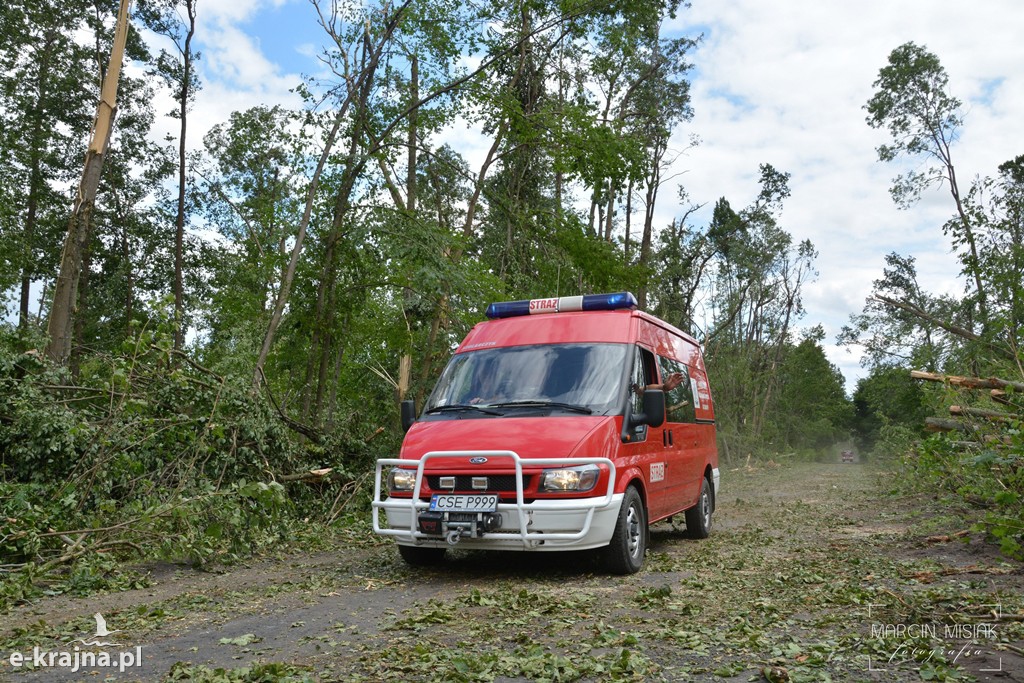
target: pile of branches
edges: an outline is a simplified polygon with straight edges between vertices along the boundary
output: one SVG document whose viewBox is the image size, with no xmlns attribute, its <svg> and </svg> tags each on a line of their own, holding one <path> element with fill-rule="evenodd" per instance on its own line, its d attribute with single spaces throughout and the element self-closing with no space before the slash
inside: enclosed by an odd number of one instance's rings
<svg viewBox="0 0 1024 683">
<path fill-rule="evenodd" d="M 19 352 L 0 345 L 0 605 L 81 573 L 108 574 L 115 559 L 154 557 L 197 564 L 249 554 L 290 535 L 294 528 L 311 518 L 328 522 L 343 508 L 359 482 L 348 472 L 365 470 L 366 440 L 348 438 L 343 431 L 314 440 L 298 436 L 272 401 L 253 392 L 247 378 L 235 381 L 206 368 L 159 336 L 140 336 L 116 355 L 92 356 L 75 379 L 34 350 Z"/>
</svg>

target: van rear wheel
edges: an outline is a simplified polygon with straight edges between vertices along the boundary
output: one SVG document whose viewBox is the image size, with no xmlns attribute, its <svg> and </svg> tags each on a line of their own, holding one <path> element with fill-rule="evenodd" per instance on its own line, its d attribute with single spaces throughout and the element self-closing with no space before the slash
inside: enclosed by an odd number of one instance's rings
<svg viewBox="0 0 1024 683">
<path fill-rule="evenodd" d="M 702 486 L 700 496 L 696 505 L 685 511 L 685 517 L 688 537 L 700 539 L 707 538 L 710 534 L 712 526 L 712 519 L 713 503 L 711 495 L 711 488 L 708 480 L 705 476 L 702 480 Z"/>
<path fill-rule="evenodd" d="M 635 573 L 641 569 L 644 560 L 648 530 L 646 511 L 639 493 L 633 485 L 627 488 L 622 501 L 615 529 L 610 543 L 604 550 L 605 565 L 610 573 L 624 575 Z"/>
<path fill-rule="evenodd" d="M 443 562 L 447 548 L 441 548 L 421 546 L 398 545 L 400 555 L 407 564 L 414 567 L 418 567 L 435 566 Z"/>
</svg>

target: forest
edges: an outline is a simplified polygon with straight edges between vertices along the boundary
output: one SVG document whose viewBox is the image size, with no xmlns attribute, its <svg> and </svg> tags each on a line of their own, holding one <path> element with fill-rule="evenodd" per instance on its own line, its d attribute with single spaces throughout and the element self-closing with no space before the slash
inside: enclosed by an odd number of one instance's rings
<svg viewBox="0 0 1024 683">
<path fill-rule="evenodd" d="M 306 104 L 301 110 L 262 106 L 234 112 L 193 144 L 190 109 L 204 94 L 192 41 L 203 20 L 196 0 L 141 0 L 118 22 L 128 3 L 14 0 L 0 9 L 0 147 L 0 287 L 8 307 L 0 335 L 0 604 L 10 604 L 42 590 L 87 590 L 118 582 L 117 561 L 155 557 L 200 564 L 237 558 L 365 516 L 370 464 L 399 448 L 399 400 L 425 398 L 453 349 L 491 301 L 623 290 L 635 292 L 641 307 L 690 333 L 702 343 L 715 390 L 720 453 L 726 468 L 754 460 L 818 457 L 855 438 L 865 457 L 903 456 L 912 480 L 984 504 L 986 530 L 1012 555 L 1022 551 L 1023 442 L 1012 388 L 1003 398 L 1006 420 L 973 419 L 969 438 L 924 437 L 925 419 L 958 398 L 950 384 L 920 384 L 909 370 L 1022 380 L 1021 319 L 1024 314 L 1024 156 L 962 187 L 953 166 L 961 109 L 938 57 L 912 42 L 894 49 L 865 106 L 867 124 L 891 134 L 878 159 L 904 170 L 892 186 L 892 198 L 910 211 L 925 187 L 947 188 L 951 219 L 937 228 L 960 258 L 963 296 L 932 295 L 918 286 L 913 254 L 891 254 L 863 311 L 852 316 L 840 342 L 865 347 L 870 373 L 847 398 L 843 377 L 823 352 L 824 328 L 803 313 L 802 289 L 817 277 L 815 246 L 788 233 L 781 217 L 793 170 L 757 160 L 761 190 L 750 197 L 692 197 L 668 169 L 680 152 L 669 141 L 692 122 L 689 74 L 699 36 L 666 37 L 662 24 L 687 6 L 678 0 L 498 3 L 312 2 L 330 48 L 320 56 L 332 76 L 296 84 Z M 442 140 L 459 127 L 481 130 L 491 145 L 476 163 Z M 163 140 L 153 133 L 164 116 L 178 134 Z M 155 93 L 171 95 L 174 111 L 155 111 Z M 658 207 L 675 207 L 668 225 L 656 222 Z M 693 219 L 704 205 L 715 207 L 705 225 Z M 114 68 L 120 44 L 127 69 Z M 172 51 L 146 42 L 158 35 Z"/>
</svg>

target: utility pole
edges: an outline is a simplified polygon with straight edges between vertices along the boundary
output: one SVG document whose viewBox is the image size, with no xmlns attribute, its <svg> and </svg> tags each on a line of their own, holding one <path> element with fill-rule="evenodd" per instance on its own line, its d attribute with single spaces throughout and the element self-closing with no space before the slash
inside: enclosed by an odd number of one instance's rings
<svg viewBox="0 0 1024 683">
<path fill-rule="evenodd" d="M 116 107 L 116 98 L 127 34 L 130 0 L 121 0 L 109 65 L 104 77 L 91 140 L 86 154 L 84 169 L 74 207 L 69 222 L 47 327 L 49 339 L 45 352 L 50 359 L 61 364 L 66 363 L 71 351 L 73 327 L 82 262 L 82 257 L 89 240 L 91 217 L 99 184 L 104 158 L 109 145 Z"/>
</svg>

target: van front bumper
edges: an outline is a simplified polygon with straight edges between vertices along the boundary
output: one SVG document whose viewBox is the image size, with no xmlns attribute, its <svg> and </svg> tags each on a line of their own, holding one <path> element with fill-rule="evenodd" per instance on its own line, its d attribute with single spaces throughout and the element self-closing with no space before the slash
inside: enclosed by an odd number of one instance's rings
<svg viewBox="0 0 1024 683">
<path fill-rule="evenodd" d="M 432 547 L 449 547 L 456 544 L 460 547 L 478 549 L 546 551 L 577 550 L 601 547 L 609 543 L 614 532 L 623 495 L 615 493 L 616 469 L 611 460 L 606 458 L 578 458 L 524 459 L 512 451 L 436 451 L 425 454 L 420 460 L 382 459 L 376 462 L 374 496 L 372 504 L 374 530 L 377 534 L 394 537 L 399 544 Z M 419 498 L 426 465 L 431 459 L 470 457 L 481 456 L 491 459 L 507 459 L 514 465 L 517 485 L 515 503 L 498 503 L 495 515 L 500 516 L 500 528 L 475 534 L 427 534 L 420 531 L 417 522 L 419 515 L 428 510 L 430 502 Z M 594 463 L 607 467 L 609 473 L 607 491 L 602 495 L 583 498 L 536 500 L 528 504 L 524 500 L 522 463 L 532 467 L 569 467 Z M 383 497 L 382 485 L 385 469 L 392 467 L 417 468 L 412 498 Z M 386 526 L 381 524 L 381 510 L 386 516 Z"/>
</svg>

